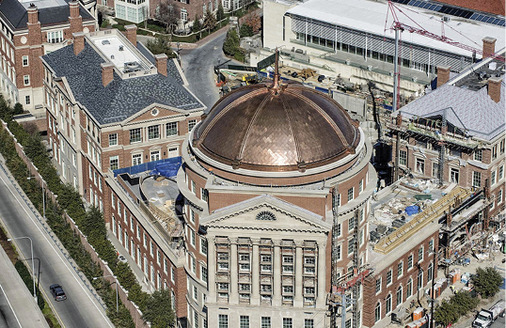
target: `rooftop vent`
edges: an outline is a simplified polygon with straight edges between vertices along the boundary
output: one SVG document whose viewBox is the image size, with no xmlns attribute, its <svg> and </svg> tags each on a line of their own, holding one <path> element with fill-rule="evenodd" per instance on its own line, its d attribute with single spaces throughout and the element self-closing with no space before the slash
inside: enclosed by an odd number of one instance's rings
<svg viewBox="0 0 506 328">
<path fill-rule="evenodd" d="M 110 43 L 110 41 L 108 40 L 103 40 L 102 43 L 102 45 L 109 45 Z"/>
<path fill-rule="evenodd" d="M 122 45 L 119 46 L 119 51 L 124 51 L 124 46 Z"/>
<path fill-rule="evenodd" d="M 138 62 L 127 62 L 125 63 L 124 64 L 124 72 L 129 73 L 127 72 L 132 72 L 139 71 L 141 68 Z"/>
</svg>

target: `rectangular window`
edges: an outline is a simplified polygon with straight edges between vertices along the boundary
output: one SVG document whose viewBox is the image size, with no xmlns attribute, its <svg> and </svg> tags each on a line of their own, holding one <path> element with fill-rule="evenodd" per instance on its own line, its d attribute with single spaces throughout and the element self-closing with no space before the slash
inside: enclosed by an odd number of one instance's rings
<svg viewBox="0 0 506 328">
<path fill-rule="evenodd" d="M 208 271 L 206 267 L 202 266 L 201 267 L 201 280 L 207 283 L 208 275 Z"/>
<path fill-rule="evenodd" d="M 118 137 L 117 133 L 111 133 L 113 134 L 109 134 L 109 146 L 116 146 L 118 143 Z"/>
<path fill-rule="evenodd" d="M 351 217 L 348 221 L 348 230 L 351 231 L 356 227 L 356 221 L 355 217 Z"/>
<path fill-rule="evenodd" d="M 153 126 L 149 126 L 148 129 L 148 140 L 159 139 L 160 137 L 160 127 L 159 125 L 155 125 Z"/>
<path fill-rule="evenodd" d="M 142 142 L 141 128 L 137 128 L 135 129 L 131 129 L 130 132 L 130 143 Z"/>
<path fill-rule="evenodd" d="M 63 32 L 62 30 L 58 30 L 60 31 L 47 32 L 47 42 L 50 43 L 58 43 L 63 42 L 64 38 L 63 37 Z"/>
<path fill-rule="evenodd" d="M 504 168 L 502 165 L 499 167 L 498 174 L 498 180 L 502 180 L 503 178 Z"/>
<path fill-rule="evenodd" d="M 355 250 L 355 239 L 352 239 L 348 240 L 348 256 L 352 254 Z"/>
<path fill-rule="evenodd" d="M 381 290 L 381 277 L 377 279 L 376 280 L 376 290 L 375 288 L 376 293 L 379 293 Z"/>
<path fill-rule="evenodd" d="M 387 286 L 391 284 L 392 282 L 392 270 L 389 270 L 386 275 L 386 284 Z"/>
<path fill-rule="evenodd" d="M 109 158 L 109 163 L 111 171 L 112 170 L 117 170 L 119 167 L 119 157 L 117 156 L 113 156 Z"/>
<path fill-rule="evenodd" d="M 132 166 L 134 166 L 142 164 L 142 154 L 133 154 L 132 157 Z"/>
<path fill-rule="evenodd" d="M 219 314 L 218 317 L 218 328 L 228 328 L 228 315 L 224 314 Z"/>
<path fill-rule="evenodd" d="M 399 155 L 399 164 L 405 166 L 407 165 L 407 152 L 403 150 L 400 150 Z"/>
<path fill-rule="evenodd" d="M 30 76 L 28 75 L 24 75 L 23 78 L 24 85 L 26 86 L 30 85 Z"/>
<path fill-rule="evenodd" d="M 418 253 L 418 262 L 424 261 L 423 260 L 424 254 L 424 250 L 423 246 L 419 248 Z"/>
<path fill-rule="evenodd" d="M 314 319 L 304 319 L 304 328 L 314 328 Z"/>
<path fill-rule="evenodd" d="M 483 157 L 483 152 L 480 148 L 480 150 L 476 150 L 474 153 L 474 160 L 479 161 L 481 162 Z"/>
<path fill-rule="evenodd" d="M 250 328 L 249 320 L 249 316 L 247 316 L 241 315 L 240 318 L 240 328 Z"/>
<path fill-rule="evenodd" d="M 399 277 L 403 275 L 403 263 L 402 261 L 398 263 L 397 277 Z"/>
<path fill-rule="evenodd" d="M 359 192 L 358 190 L 359 194 L 363 191 L 363 180 L 360 180 L 359 183 Z"/>
<path fill-rule="evenodd" d="M 347 199 L 348 197 L 348 202 L 354 199 L 354 189 L 353 187 L 349 189 L 348 188 Z"/>
<path fill-rule="evenodd" d="M 481 172 L 473 171 L 472 184 L 473 187 L 481 187 Z"/>
<path fill-rule="evenodd" d="M 261 328 L 271 328 L 271 318 L 269 317 L 262 317 L 261 320 Z"/>
<path fill-rule="evenodd" d="M 195 119 L 191 120 L 189 120 L 188 123 L 188 132 L 190 132 L 196 124 L 197 123 Z"/>
<path fill-rule="evenodd" d="M 25 67 L 29 66 L 29 57 L 27 56 L 22 56 L 22 66 Z"/>
<path fill-rule="evenodd" d="M 151 151 L 150 154 L 150 160 L 151 162 L 160 160 L 160 151 L 158 150 L 154 151 Z"/>
<path fill-rule="evenodd" d="M 28 96 L 25 96 L 25 104 L 28 105 L 32 102 L 31 101 L 30 96 L 26 95 Z"/>
<path fill-rule="evenodd" d="M 454 168 L 450 168 L 450 182 L 454 183 L 458 183 L 459 181 L 459 169 Z"/>
<path fill-rule="evenodd" d="M 490 182 L 491 186 L 495 184 L 496 182 L 496 172 L 495 170 L 491 172 L 491 177 Z"/>
<path fill-rule="evenodd" d="M 178 135 L 178 123 L 176 122 L 170 122 L 166 124 L 166 135 L 167 137 L 170 136 Z"/>
<path fill-rule="evenodd" d="M 423 174 L 425 173 L 424 164 L 424 159 L 416 158 L 416 172 Z"/>
<path fill-rule="evenodd" d="M 206 239 L 205 238 L 201 238 L 200 241 L 200 252 L 205 255 L 207 255 L 208 248 L 208 244 Z"/>
<path fill-rule="evenodd" d="M 283 328 L 293 328 L 292 318 L 283 318 Z"/>
<path fill-rule="evenodd" d="M 407 268 L 408 270 L 412 268 L 413 266 L 413 256 L 412 254 L 408 256 Z"/>
</svg>

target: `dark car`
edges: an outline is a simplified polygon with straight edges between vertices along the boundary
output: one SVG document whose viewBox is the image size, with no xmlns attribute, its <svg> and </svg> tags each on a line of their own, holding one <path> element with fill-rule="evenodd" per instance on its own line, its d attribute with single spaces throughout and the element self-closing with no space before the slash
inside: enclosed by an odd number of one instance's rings
<svg viewBox="0 0 506 328">
<path fill-rule="evenodd" d="M 64 292 L 62 287 L 58 284 L 54 284 L 50 286 L 50 289 L 51 293 L 56 301 L 62 301 L 67 299 L 65 292 Z"/>
</svg>

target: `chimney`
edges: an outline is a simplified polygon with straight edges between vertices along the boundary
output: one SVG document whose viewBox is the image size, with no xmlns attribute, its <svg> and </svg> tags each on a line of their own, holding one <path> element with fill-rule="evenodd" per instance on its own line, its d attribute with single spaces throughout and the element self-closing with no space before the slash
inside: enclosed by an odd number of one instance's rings
<svg viewBox="0 0 506 328">
<path fill-rule="evenodd" d="M 74 39 L 73 44 L 74 50 L 74 54 L 77 56 L 84 48 L 84 43 L 85 43 L 84 38 L 85 34 L 82 32 L 72 33 Z"/>
<path fill-rule="evenodd" d="M 437 69 L 437 88 L 438 88 L 449 81 L 450 77 L 450 67 L 448 66 L 444 67 L 442 66 L 438 66 Z"/>
<path fill-rule="evenodd" d="M 125 26 L 126 33 L 125 31 L 126 36 L 130 42 L 131 43 L 136 47 L 137 43 L 137 37 L 136 39 L 137 30 L 137 26 L 132 24 L 133 25 L 129 25 Z"/>
<path fill-rule="evenodd" d="M 38 10 L 36 6 L 35 6 L 32 2 L 27 10 L 28 14 L 28 24 L 35 24 L 39 22 L 38 15 Z"/>
<path fill-rule="evenodd" d="M 102 72 L 102 83 L 105 88 L 110 82 L 112 82 L 114 75 L 114 64 L 110 63 L 103 63 L 101 64 Z"/>
<path fill-rule="evenodd" d="M 79 4 L 77 1 L 73 0 L 74 1 L 69 2 L 70 16 L 68 17 L 72 18 L 76 18 L 79 17 Z"/>
<path fill-rule="evenodd" d="M 482 58 L 490 57 L 491 56 L 495 54 L 495 47 L 496 39 L 492 37 L 486 37 L 482 39 L 483 43 L 483 51 Z"/>
<path fill-rule="evenodd" d="M 166 76 L 167 76 L 167 62 L 168 58 L 166 54 L 157 54 L 156 56 L 155 54 L 156 65 L 158 73 L 163 75 Z"/>
<path fill-rule="evenodd" d="M 494 100 L 498 104 L 501 100 L 501 88 L 502 78 L 498 77 L 492 77 L 488 79 L 488 94 L 492 100 Z"/>
</svg>

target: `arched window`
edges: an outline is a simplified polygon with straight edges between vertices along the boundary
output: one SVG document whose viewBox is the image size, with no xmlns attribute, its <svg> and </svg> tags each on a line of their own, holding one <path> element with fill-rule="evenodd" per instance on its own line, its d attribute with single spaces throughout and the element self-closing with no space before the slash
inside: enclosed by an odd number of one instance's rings
<svg viewBox="0 0 506 328">
<path fill-rule="evenodd" d="M 387 295 L 385 304 L 386 309 L 386 313 L 387 315 L 390 311 L 391 313 L 392 307 L 392 295 L 390 294 L 388 294 L 388 297 Z"/>
<path fill-rule="evenodd" d="M 406 288 L 407 289 L 406 292 L 406 298 L 409 298 L 412 294 L 413 279 L 412 281 L 411 277 L 408 281 Z"/>
<path fill-rule="evenodd" d="M 402 286 L 399 286 L 396 293 L 396 307 L 400 306 L 402 304 L 403 300 L 403 293 Z"/>
<path fill-rule="evenodd" d="M 375 308 L 375 322 L 378 322 L 381 318 L 381 304 L 382 303 L 378 302 Z"/>
</svg>

